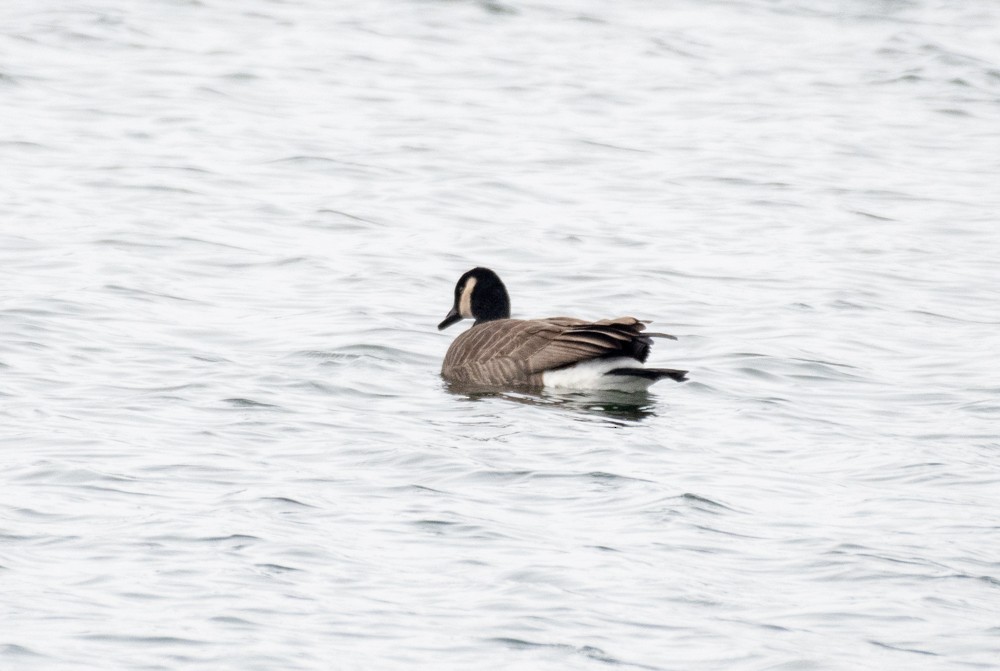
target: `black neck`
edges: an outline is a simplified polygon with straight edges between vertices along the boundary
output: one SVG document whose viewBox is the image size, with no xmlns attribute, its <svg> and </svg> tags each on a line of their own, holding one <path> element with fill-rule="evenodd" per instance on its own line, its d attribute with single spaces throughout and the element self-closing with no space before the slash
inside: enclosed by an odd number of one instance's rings
<svg viewBox="0 0 1000 671">
<path fill-rule="evenodd" d="M 497 320 L 510 318 L 510 300 L 505 286 L 496 274 L 489 270 L 476 273 L 477 282 L 474 288 L 472 299 L 472 308 L 477 324 Z"/>
</svg>

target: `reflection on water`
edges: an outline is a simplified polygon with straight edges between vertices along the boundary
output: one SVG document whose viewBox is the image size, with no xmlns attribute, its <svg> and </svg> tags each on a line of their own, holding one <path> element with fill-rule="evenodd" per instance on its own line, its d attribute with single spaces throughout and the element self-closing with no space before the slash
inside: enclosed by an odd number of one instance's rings
<svg viewBox="0 0 1000 671">
<path fill-rule="evenodd" d="M 626 392 L 607 390 L 581 391 L 523 390 L 514 390 L 446 382 L 445 389 L 452 394 L 470 401 L 480 401 L 488 399 L 502 399 L 510 402 L 567 411 L 597 415 L 620 420 L 639 421 L 656 415 L 656 397 L 647 392 Z"/>
</svg>

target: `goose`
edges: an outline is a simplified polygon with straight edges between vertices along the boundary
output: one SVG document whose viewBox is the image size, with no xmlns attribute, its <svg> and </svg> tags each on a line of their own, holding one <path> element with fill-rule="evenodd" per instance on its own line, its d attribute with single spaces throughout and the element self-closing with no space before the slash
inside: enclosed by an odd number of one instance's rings
<svg viewBox="0 0 1000 671">
<path fill-rule="evenodd" d="M 446 381 L 464 385 L 491 387 L 515 387 L 593 390 L 644 391 L 656 381 L 667 378 L 680 382 L 685 380 L 687 371 L 672 369 L 643 367 L 654 337 L 677 339 L 669 334 L 644 332 L 646 322 L 629 316 L 593 322 L 567 317 L 522 320 L 510 318 L 510 301 L 506 287 L 495 272 L 489 268 L 477 267 L 464 273 L 455 285 L 453 306 L 437 329 L 442 330 L 464 319 L 475 319 L 474 325 L 451 342 L 440 371 Z"/>
</svg>

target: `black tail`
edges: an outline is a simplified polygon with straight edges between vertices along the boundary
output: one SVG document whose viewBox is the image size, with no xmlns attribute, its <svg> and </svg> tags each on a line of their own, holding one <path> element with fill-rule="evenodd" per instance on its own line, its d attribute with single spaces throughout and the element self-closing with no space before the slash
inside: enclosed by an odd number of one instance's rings
<svg viewBox="0 0 1000 671">
<path fill-rule="evenodd" d="M 617 375 L 639 377 L 648 379 L 657 380 L 668 377 L 678 382 L 686 381 L 687 371 L 674 369 L 658 368 L 615 368 L 614 369 L 605 374 L 612 375 Z"/>
</svg>

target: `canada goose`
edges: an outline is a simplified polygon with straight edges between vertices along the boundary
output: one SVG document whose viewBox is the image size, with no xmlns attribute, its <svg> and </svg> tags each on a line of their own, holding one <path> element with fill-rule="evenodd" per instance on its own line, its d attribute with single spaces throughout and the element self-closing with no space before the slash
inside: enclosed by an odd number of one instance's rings
<svg viewBox="0 0 1000 671">
<path fill-rule="evenodd" d="M 565 317 L 526 320 L 510 319 L 510 302 L 506 288 L 495 272 L 487 268 L 477 267 L 463 274 L 455 286 L 453 307 L 437 328 L 442 330 L 463 319 L 476 319 L 473 327 L 458 336 L 449 347 L 441 371 L 446 381 L 481 386 L 553 387 L 558 388 L 642 391 L 663 377 L 683 382 L 687 371 L 662 368 L 643 368 L 654 337 L 677 338 L 663 333 L 643 333 L 646 323 L 630 316 L 593 322 Z"/>
</svg>

